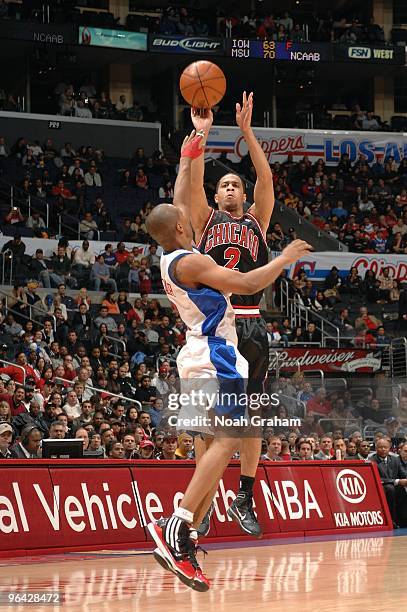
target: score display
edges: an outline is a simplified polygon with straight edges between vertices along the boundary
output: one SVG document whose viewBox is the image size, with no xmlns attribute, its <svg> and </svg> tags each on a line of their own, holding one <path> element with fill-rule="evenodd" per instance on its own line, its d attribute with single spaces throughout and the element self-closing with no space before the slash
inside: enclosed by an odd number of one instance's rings
<svg viewBox="0 0 407 612">
<path fill-rule="evenodd" d="M 331 45 L 328 43 L 306 43 L 280 42 L 243 39 L 235 39 L 226 39 L 226 54 L 230 57 L 237 59 L 243 58 L 250 59 L 250 58 L 277 61 L 310 62 L 328 62 L 332 61 L 332 56 Z"/>
</svg>

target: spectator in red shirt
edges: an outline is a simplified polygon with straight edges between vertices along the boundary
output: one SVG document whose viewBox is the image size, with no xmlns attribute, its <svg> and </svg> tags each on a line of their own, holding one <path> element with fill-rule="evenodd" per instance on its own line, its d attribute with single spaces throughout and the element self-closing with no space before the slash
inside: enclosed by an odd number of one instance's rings
<svg viewBox="0 0 407 612">
<path fill-rule="evenodd" d="M 360 316 L 356 319 L 355 324 L 355 328 L 357 331 L 361 329 L 366 329 L 373 331 L 377 329 L 382 323 L 379 319 L 374 316 L 369 314 L 367 307 L 363 306 L 360 309 Z"/>
<path fill-rule="evenodd" d="M 71 381 L 75 379 L 77 375 L 76 371 L 74 368 L 72 355 L 69 354 L 64 356 L 63 363 L 64 372 L 63 377 L 65 379 Z"/>
<path fill-rule="evenodd" d="M 148 181 L 147 177 L 144 172 L 145 171 L 141 168 L 137 170 L 137 175 L 136 173 L 135 181 L 136 187 L 143 189 L 148 189 Z"/>
<path fill-rule="evenodd" d="M 317 391 L 314 397 L 307 402 L 307 414 L 313 414 L 319 416 L 324 416 L 329 414 L 332 410 L 332 406 L 331 402 L 327 398 L 326 388 L 322 387 L 317 390 Z"/>
<path fill-rule="evenodd" d="M 117 249 L 115 255 L 117 263 L 120 265 L 124 263 L 127 260 L 129 253 L 126 249 L 125 244 L 124 242 L 119 242 L 117 245 Z"/>
<path fill-rule="evenodd" d="M 52 195 L 56 196 L 60 196 L 64 198 L 65 199 L 71 199 L 73 196 L 69 189 L 64 186 L 64 182 L 61 180 L 59 181 L 58 181 L 57 185 L 53 186 L 52 191 Z"/>
<path fill-rule="evenodd" d="M 360 348 L 370 348 L 371 346 L 375 346 L 376 343 L 375 338 L 366 328 L 365 329 L 361 329 L 358 334 L 354 339 L 354 343 L 355 347 Z"/>
<path fill-rule="evenodd" d="M 151 280 L 148 275 L 148 272 L 145 270 L 140 270 L 139 273 L 139 289 L 140 293 L 151 293 L 152 291 L 152 284 Z"/>
<path fill-rule="evenodd" d="M 21 367 L 25 370 L 25 377 L 31 377 L 35 379 L 36 384 L 40 381 L 34 370 L 30 365 L 28 365 L 26 356 L 24 352 L 19 352 L 16 356 L 16 365 L 11 365 L 4 367 L 0 368 L 0 375 L 5 374 L 15 381 L 20 384 L 24 384 L 24 376 Z"/>
<path fill-rule="evenodd" d="M 132 321 L 136 319 L 137 323 L 141 323 L 141 319 L 136 309 L 136 306 L 139 301 L 137 298 L 134 303 L 134 307 L 129 310 L 126 315 L 127 321 L 131 324 Z"/>
<path fill-rule="evenodd" d="M 353 233 L 360 228 L 360 225 L 356 222 L 356 218 L 354 214 L 351 214 L 347 223 L 344 224 L 343 229 L 346 233 L 352 234 Z"/>
<path fill-rule="evenodd" d="M 24 404 L 25 396 L 25 392 L 23 386 L 18 386 L 12 395 L 6 394 L 7 393 L 0 394 L 0 401 L 5 401 L 9 404 L 10 408 L 11 416 L 13 417 L 19 414 L 27 412 L 26 408 Z"/>
</svg>

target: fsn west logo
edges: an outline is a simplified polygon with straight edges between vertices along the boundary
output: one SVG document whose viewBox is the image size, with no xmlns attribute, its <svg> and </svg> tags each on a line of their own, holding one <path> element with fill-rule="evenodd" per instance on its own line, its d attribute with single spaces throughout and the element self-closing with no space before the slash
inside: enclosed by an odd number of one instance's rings
<svg viewBox="0 0 407 612">
<path fill-rule="evenodd" d="M 348 50 L 348 55 L 350 58 L 365 59 L 370 59 L 371 57 L 371 49 L 368 47 L 350 47 Z"/>
<path fill-rule="evenodd" d="M 362 476 L 355 471 L 350 469 L 344 469 L 337 474 L 336 481 L 336 486 L 339 493 L 343 499 L 350 503 L 355 504 L 361 503 L 365 498 L 367 490 L 366 484 Z"/>
</svg>

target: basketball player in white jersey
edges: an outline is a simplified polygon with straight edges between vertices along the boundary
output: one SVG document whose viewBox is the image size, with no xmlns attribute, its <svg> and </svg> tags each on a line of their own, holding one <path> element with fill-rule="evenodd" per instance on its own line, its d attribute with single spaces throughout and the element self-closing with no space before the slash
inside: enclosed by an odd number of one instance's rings
<svg viewBox="0 0 407 612">
<path fill-rule="evenodd" d="M 234 384 L 238 394 L 242 392 L 242 382 L 248 375 L 248 363 L 240 354 L 237 348 L 237 337 L 234 323 L 235 315 L 229 299 L 230 294 L 252 294 L 267 286 L 274 281 L 283 269 L 308 253 L 311 247 L 305 242 L 298 240 L 290 244 L 278 258 L 264 266 L 245 274 L 219 266 L 209 256 L 200 254 L 193 246 L 193 235 L 188 211 L 190 194 L 191 162 L 202 153 L 202 138 L 193 134 L 184 141 L 181 153 L 180 165 L 174 192 L 174 202 L 177 206 L 162 204 L 153 209 L 147 220 L 147 232 L 163 247 L 164 253 L 161 258 L 161 271 L 163 283 L 169 300 L 177 307 L 180 316 L 188 327 L 187 342 L 178 355 L 177 362 L 180 373 L 192 378 L 210 378 L 220 381 L 229 379 L 228 392 Z M 170 518 L 147 525 L 156 546 L 155 557 L 159 563 L 177 575 L 186 584 L 197 591 L 206 591 L 211 584 L 203 574 L 196 560 L 196 528 L 209 505 L 208 494 L 215 489 L 231 457 L 237 449 L 238 441 L 235 437 L 215 436 L 213 442 L 203 456 L 197 466 L 179 507 Z M 212 414 L 228 414 L 228 406 L 212 404 Z M 230 407 L 230 414 L 237 416 L 243 409 L 235 405 Z"/>
<path fill-rule="evenodd" d="M 217 182 L 215 198 L 218 210 L 213 209 L 208 204 L 203 185 L 204 173 L 204 160 L 201 156 L 192 163 L 191 174 L 191 220 L 198 250 L 211 256 L 217 264 L 241 272 L 249 272 L 266 264 L 269 258 L 269 249 L 265 238 L 274 206 L 273 178 L 269 163 L 251 127 L 253 104 L 253 92 L 248 95 L 244 91 L 242 104 L 236 104 L 236 122 L 240 129 L 256 172 L 256 182 L 254 190 L 254 203 L 246 210 L 245 205 L 245 187 L 240 177 L 232 173 L 226 174 Z M 249 376 L 247 386 L 248 395 L 262 393 L 269 366 L 269 348 L 265 321 L 261 316 L 259 306 L 263 290 L 252 295 L 232 294 L 231 303 L 235 311 L 239 351 L 249 362 Z M 262 531 L 253 508 L 253 490 L 261 449 L 262 430 L 258 427 L 247 433 L 240 445 L 241 474 L 238 494 L 227 511 L 229 517 L 238 523 L 243 532 L 256 537 L 262 537 Z M 192 119 L 195 129 L 203 132 L 205 142 L 211 126 L 213 118 L 211 110 L 192 109 Z M 206 535 L 210 528 L 210 518 L 214 507 L 212 503 L 198 530 L 199 535 Z M 205 450 L 204 443 L 197 438 L 195 447 L 197 462 Z"/>
</svg>

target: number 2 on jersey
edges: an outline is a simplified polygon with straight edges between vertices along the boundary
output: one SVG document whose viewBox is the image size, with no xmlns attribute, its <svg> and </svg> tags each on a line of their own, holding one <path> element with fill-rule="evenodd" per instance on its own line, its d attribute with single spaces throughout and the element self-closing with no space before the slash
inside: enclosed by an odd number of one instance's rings
<svg viewBox="0 0 407 612">
<path fill-rule="evenodd" d="M 228 247 L 224 252 L 224 257 L 226 261 L 225 265 L 223 266 L 226 268 L 232 269 L 236 269 L 239 263 L 241 255 L 241 252 L 239 248 L 235 247 Z"/>
</svg>

